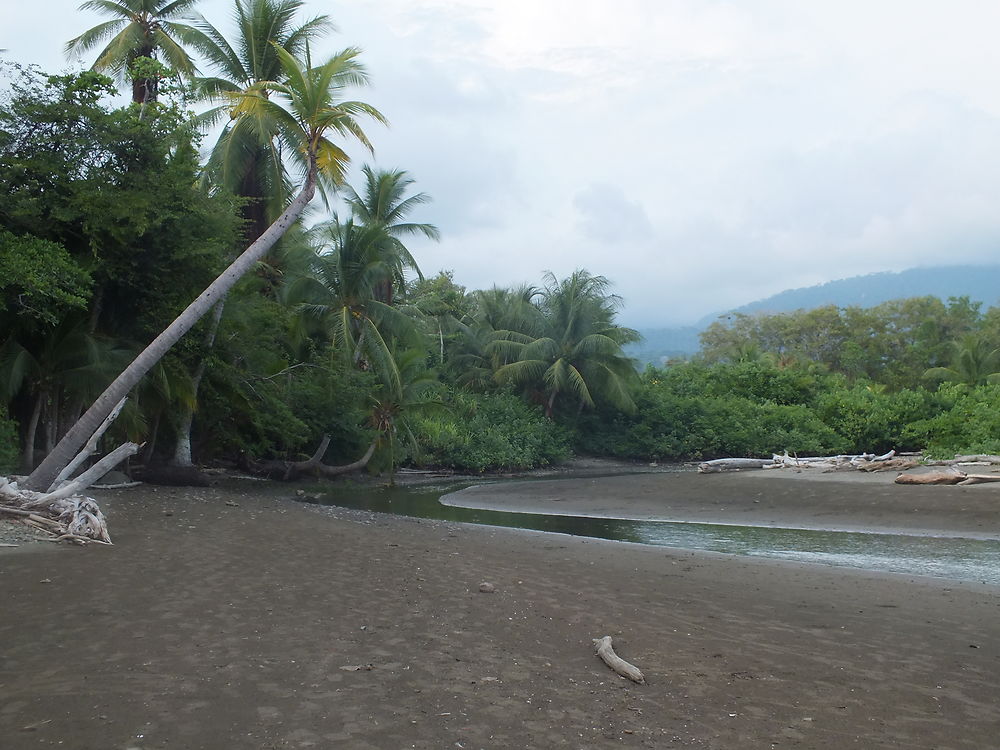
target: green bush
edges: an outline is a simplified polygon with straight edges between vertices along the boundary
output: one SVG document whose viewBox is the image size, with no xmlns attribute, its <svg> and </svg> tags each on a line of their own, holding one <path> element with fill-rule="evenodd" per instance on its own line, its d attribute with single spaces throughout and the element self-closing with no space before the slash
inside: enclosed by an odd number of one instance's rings
<svg viewBox="0 0 1000 750">
<path fill-rule="evenodd" d="M 410 462 L 425 466 L 443 466 L 465 471 L 481 472 L 489 470 L 517 470 L 539 467 L 563 461 L 571 455 L 567 431 L 544 416 L 538 408 L 528 404 L 515 395 L 505 393 L 472 395 L 462 392 L 451 397 L 448 411 L 431 417 L 423 416 L 412 419 L 419 452 L 410 456 Z"/>
<path fill-rule="evenodd" d="M 927 391 L 906 389 L 890 393 L 870 384 L 858 384 L 852 387 L 835 388 L 818 395 L 815 415 L 844 438 L 847 451 L 856 453 L 865 452 L 883 453 L 889 450 L 919 450 L 924 444 L 906 427 L 909 423 L 928 417 L 933 407 L 931 395 Z"/>
<path fill-rule="evenodd" d="M 950 457 L 955 454 L 1000 454 L 1000 385 L 986 385 L 973 388 L 959 384 L 943 384 L 934 395 L 937 401 L 937 413 L 932 416 L 915 421 L 905 427 L 904 434 L 908 440 L 927 449 L 930 454 L 943 457 Z"/>
</svg>

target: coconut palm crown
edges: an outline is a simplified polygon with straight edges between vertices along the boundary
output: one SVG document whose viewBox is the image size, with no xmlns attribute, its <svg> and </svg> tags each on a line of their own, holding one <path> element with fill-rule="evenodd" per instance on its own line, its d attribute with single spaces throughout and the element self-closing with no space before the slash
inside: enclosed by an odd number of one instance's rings
<svg viewBox="0 0 1000 750">
<path fill-rule="evenodd" d="M 199 17 L 195 25 L 203 36 L 196 47 L 214 75 L 194 79 L 196 95 L 216 105 L 198 117 L 208 128 L 223 119 L 228 120 L 213 148 L 205 172 L 206 180 L 248 200 L 244 210 L 248 239 L 255 239 L 283 209 L 294 189 L 284 169 L 281 144 L 267 134 L 263 138 L 247 119 L 234 117 L 234 96 L 264 82 L 281 80 L 284 75 L 281 59 L 276 50 L 280 48 L 297 59 L 306 54 L 309 43 L 331 31 L 334 27 L 327 16 L 320 15 L 301 23 L 296 22 L 296 15 L 303 5 L 302 0 L 236 0 L 233 10 L 234 35 L 232 44 L 210 23 Z"/>
<path fill-rule="evenodd" d="M 65 51 L 68 56 L 76 57 L 100 48 L 92 70 L 109 73 L 122 82 L 131 80 L 133 101 L 139 103 L 156 101 L 158 78 L 140 73 L 133 75 L 133 66 L 142 58 L 159 60 L 178 74 L 190 76 L 196 72 L 196 66 L 186 47 L 203 45 L 202 33 L 193 27 L 176 20 L 187 17 L 198 0 L 89 0 L 78 7 L 83 11 L 92 11 L 112 18 L 86 31 L 66 44 Z"/>
</svg>

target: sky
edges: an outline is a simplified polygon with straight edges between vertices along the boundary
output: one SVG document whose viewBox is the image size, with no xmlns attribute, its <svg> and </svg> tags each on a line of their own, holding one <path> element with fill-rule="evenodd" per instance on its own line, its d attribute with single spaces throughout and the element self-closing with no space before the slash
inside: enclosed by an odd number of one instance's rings
<svg viewBox="0 0 1000 750">
<path fill-rule="evenodd" d="M 314 48 L 315 56 L 358 45 L 373 84 L 351 96 L 378 106 L 391 125 L 367 127 L 376 156 L 351 148 L 355 163 L 407 171 L 433 200 L 412 218 L 436 224 L 443 234 L 440 244 L 416 239 L 408 244 L 426 276 L 447 268 L 467 289 L 540 282 L 546 270 L 561 278 L 579 268 L 608 277 L 624 300 L 621 322 L 638 327 L 676 326 L 788 289 L 878 271 L 958 263 L 985 264 L 1000 261 L 1000 4 L 990 0 L 740 0 L 354 0 L 337 3 L 306 0 L 304 17 L 327 12 L 339 31 Z M 0 0 L 0 44 L 9 58 L 57 72 L 70 66 L 62 52 L 65 42 L 103 19 L 68 0 L 47 1 L 43 19 L 31 3 Z M 231 0 L 202 0 L 199 11 L 225 34 L 229 30 Z"/>
</svg>

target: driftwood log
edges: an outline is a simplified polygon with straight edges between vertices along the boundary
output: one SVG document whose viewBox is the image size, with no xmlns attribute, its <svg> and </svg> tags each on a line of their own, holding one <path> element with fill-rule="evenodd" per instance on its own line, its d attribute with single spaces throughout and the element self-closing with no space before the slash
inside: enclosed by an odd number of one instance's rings
<svg viewBox="0 0 1000 750">
<path fill-rule="evenodd" d="M 620 675 L 639 684 L 645 684 L 644 676 L 640 670 L 630 663 L 620 658 L 615 652 L 612 646 L 612 639 L 609 635 L 593 639 L 597 654 L 607 666 Z"/>
<path fill-rule="evenodd" d="M 80 494 L 124 460 L 139 451 L 140 445 L 128 442 L 113 450 L 75 478 L 69 479 L 73 472 L 93 455 L 102 436 L 124 406 L 126 399 L 122 399 L 89 439 L 83 449 L 58 474 L 46 492 L 38 492 L 19 487 L 17 482 L 0 476 L 0 515 L 18 518 L 21 522 L 52 535 L 54 541 L 69 541 L 81 544 L 92 542 L 112 544 L 106 520 L 96 500 Z"/>
<path fill-rule="evenodd" d="M 957 471 L 936 471 L 938 472 L 915 473 L 903 473 L 897 476 L 895 480 L 895 484 L 910 485 L 953 485 L 958 484 L 968 478 L 965 473 Z"/>
<path fill-rule="evenodd" d="M 738 458 L 728 458 L 726 459 L 716 459 L 704 462 L 698 465 L 698 473 L 713 473 L 729 471 L 737 471 L 745 469 L 760 469 L 773 462 L 768 459 Z"/>
<path fill-rule="evenodd" d="M 993 483 L 1000 482 L 1000 475 L 994 474 L 969 474 L 956 470 L 910 474 L 901 474 L 895 479 L 895 483 L 907 485 L 960 485 L 965 486 L 986 483 Z"/>
<path fill-rule="evenodd" d="M 870 471 L 887 470 L 883 465 L 896 457 L 895 450 L 882 455 L 867 454 L 802 457 L 785 454 L 773 454 L 771 459 L 740 458 L 717 459 L 701 463 L 698 468 L 698 473 L 711 473 L 749 469 L 775 469 L 790 468 L 801 469 L 806 468 L 823 471 L 860 470 Z M 905 467 L 916 465 L 915 461 Z"/>
<path fill-rule="evenodd" d="M 324 478 L 332 478 L 365 468 L 374 454 L 377 443 L 373 442 L 362 457 L 356 461 L 342 466 L 330 466 L 323 463 L 322 459 L 326 452 L 330 442 L 330 436 L 324 436 L 318 448 L 309 459 L 302 461 L 257 461 L 247 458 L 242 462 L 242 468 L 253 474 L 271 479 L 290 481 L 302 476 L 312 476 Z"/>
</svg>

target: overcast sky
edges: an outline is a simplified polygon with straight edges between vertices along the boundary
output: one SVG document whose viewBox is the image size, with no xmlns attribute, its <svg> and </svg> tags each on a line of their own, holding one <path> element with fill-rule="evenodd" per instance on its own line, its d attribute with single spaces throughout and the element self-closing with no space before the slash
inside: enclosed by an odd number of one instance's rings
<svg viewBox="0 0 1000 750">
<path fill-rule="evenodd" d="M 378 167 L 407 169 L 433 200 L 416 219 L 438 224 L 443 242 L 410 244 L 425 275 L 449 268 L 467 288 L 538 281 L 547 269 L 561 276 L 581 267 L 610 278 L 626 301 L 623 322 L 642 327 L 683 323 L 790 288 L 876 271 L 952 263 L 994 263 L 1000 241 L 1000 4 L 991 0 L 744 0 L 354 0 L 343 2 L 306 2 L 307 11 L 330 14 L 340 29 L 318 52 L 360 45 L 374 86 L 356 96 L 378 106 L 391 120 L 391 128 L 370 127 Z M 102 20 L 70 0 L 50 0 L 42 6 L 14 0 L 0 0 L 0 43 L 10 58 L 56 71 L 66 68 L 64 42 Z M 229 31 L 229 0 L 203 0 L 200 11 L 223 32 Z"/>
</svg>

